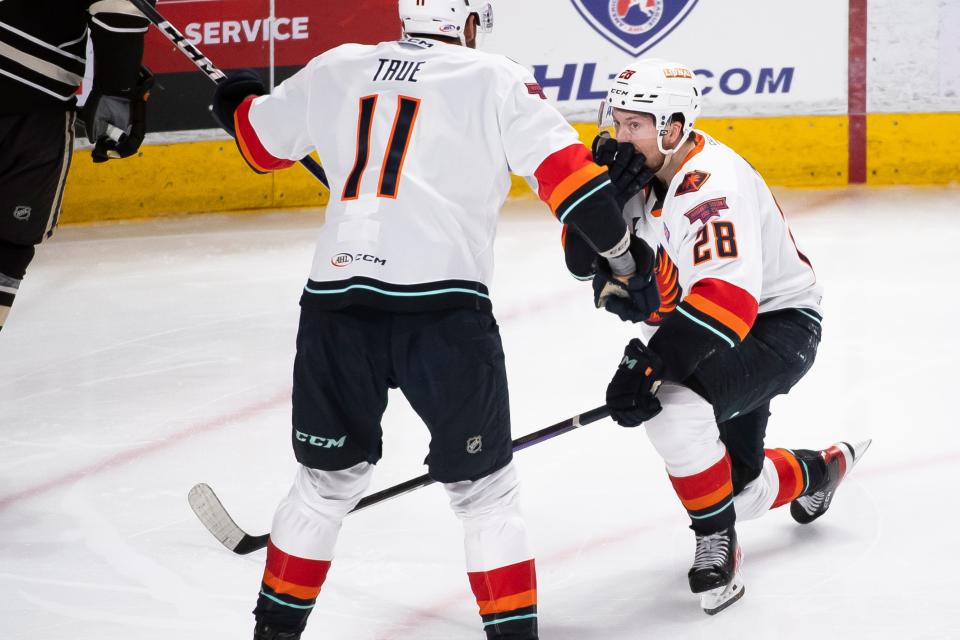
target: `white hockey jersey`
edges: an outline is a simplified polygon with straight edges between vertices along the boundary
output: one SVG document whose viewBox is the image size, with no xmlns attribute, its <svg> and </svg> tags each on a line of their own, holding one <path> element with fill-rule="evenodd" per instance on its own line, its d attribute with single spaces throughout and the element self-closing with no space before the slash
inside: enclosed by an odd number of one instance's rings
<svg viewBox="0 0 960 640">
<path fill-rule="evenodd" d="M 624 206 L 624 217 L 634 225 L 634 233 L 659 250 L 656 271 L 662 302 L 661 310 L 648 320 L 647 336 L 652 348 L 669 340 L 673 365 L 681 377 L 707 352 L 703 336 L 733 347 L 745 338 L 758 314 L 792 307 L 820 320 L 822 291 L 809 260 L 800 252 L 775 198 L 761 176 L 741 156 L 701 131 L 695 131 L 696 144 L 667 188 L 661 202 L 652 190 L 639 194 Z M 670 337 L 652 335 L 669 327 Z"/>
<path fill-rule="evenodd" d="M 371 46 L 347 44 L 323 53 L 268 95 L 245 101 L 236 112 L 237 141 L 248 162 L 264 171 L 280 168 L 316 149 L 330 179 L 331 195 L 302 304 L 334 309 L 357 304 L 392 310 L 424 310 L 454 306 L 490 309 L 487 286 L 491 278 L 496 219 L 510 188 L 509 172 L 539 178 L 541 195 L 559 215 L 572 195 L 603 184 L 607 171 L 595 165 L 573 129 L 545 99 L 542 90 L 527 70 L 507 58 L 432 40 L 410 38 Z"/>
</svg>

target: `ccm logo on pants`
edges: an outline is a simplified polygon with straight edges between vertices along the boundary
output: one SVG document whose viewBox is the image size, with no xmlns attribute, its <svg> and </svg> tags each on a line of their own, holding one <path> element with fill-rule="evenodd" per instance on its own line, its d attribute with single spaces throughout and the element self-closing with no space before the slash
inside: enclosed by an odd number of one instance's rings
<svg viewBox="0 0 960 640">
<path fill-rule="evenodd" d="M 340 439 L 336 440 L 329 438 L 314 436 L 296 430 L 296 437 L 299 441 L 308 443 L 313 446 L 324 448 L 341 448 L 345 445 L 346 435 L 342 436 Z"/>
</svg>

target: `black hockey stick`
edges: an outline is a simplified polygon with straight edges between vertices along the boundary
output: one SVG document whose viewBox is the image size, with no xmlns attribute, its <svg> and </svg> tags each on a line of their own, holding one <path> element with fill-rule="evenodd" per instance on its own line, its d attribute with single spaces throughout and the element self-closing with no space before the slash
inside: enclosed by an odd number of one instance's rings
<svg viewBox="0 0 960 640">
<path fill-rule="evenodd" d="M 183 34 L 167 21 L 161 13 L 147 0 L 129 0 L 148 19 L 174 44 L 210 79 L 217 85 L 228 77 L 218 68 L 201 52 L 185 38 Z M 329 183 L 322 166 L 308 155 L 298 161 L 303 166 L 326 187 L 329 189 Z"/>
<path fill-rule="evenodd" d="M 247 554 L 267 546 L 268 534 L 253 536 L 242 530 L 233 520 L 213 491 L 208 485 L 202 483 L 194 486 L 188 494 L 188 502 L 197 516 L 207 529 L 227 548 L 237 554 Z M 609 416 L 609 409 L 604 405 L 567 419 L 538 431 L 512 441 L 512 450 L 516 452 Z M 350 513 L 360 511 L 373 505 L 399 496 L 434 483 L 428 474 L 420 476 L 364 497 Z"/>
</svg>

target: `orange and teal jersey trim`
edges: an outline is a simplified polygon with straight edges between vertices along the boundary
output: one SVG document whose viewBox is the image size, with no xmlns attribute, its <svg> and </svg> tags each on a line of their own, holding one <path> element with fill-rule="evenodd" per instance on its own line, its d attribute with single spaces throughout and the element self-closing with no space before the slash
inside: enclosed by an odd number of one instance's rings
<svg viewBox="0 0 960 640">
<path fill-rule="evenodd" d="M 668 316 L 651 340 L 649 345 L 661 358 L 664 364 L 664 379 L 682 383 L 699 365 L 704 359 L 724 348 L 735 348 L 746 338 L 758 315 L 758 302 L 750 293 L 728 282 L 718 279 L 708 278 L 696 282 L 672 314 Z"/>
<path fill-rule="evenodd" d="M 677 170 L 678 174 L 682 170 L 684 165 L 703 150 L 705 146 L 705 138 L 701 135 L 697 133 L 693 133 L 695 144 L 694 148 L 690 150 Z M 703 184 L 701 183 L 697 188 Z M 682 183 L 680 187 L 684 186 Z"/>
<path fill-rule="evenodd" d="M 758 311 L 758 302 L 751 294 L 741 288 L 722 280 L 707 278 L 697 282 L 683 301 L 680 306 L 690 319 L 705 323 L 707 329 L 729 342 L 731 347 L 743 341 L 749 332 L 756 318 Z"/>
<path fill-rule="evenodd" d="M 251 167 L 260 174 L 292 166 L 295 162 L 291 160 L 277 158 L 268 152 L 261 142 L 249 119 L 249 111 L 256 96 L 249 96 L 238 107 L 234 113 L 234 124 L 237 144 L 242 156 Z"/>
<path fill-rule="evenodd" d="M 731 525 L 736 520 L 733 505 L 732 469 L 729 454 L 725 453 L 723 458 L 701 472 L 688 476 L 680 477 L 670 476 L 671 484 L 693 523 L 693 528 L 699 532 L 708 533 L 719 531 Z"/>
<path fill-rule="evenodd" d="M 488 571 L 468 572 L 471 588 L 476 598 L 482 620 L 485 628 L 496 627 L 499 632 L 505 632 L 512 628 L 527 628 L 536 624 L 537 612 L 537 594 L 535 562 L 532 559 Z"/>
<path fill-rule="evenodd" d="M 810 476 L 806 463 L 801 457 L 786 449 L 764 449 L 765 457 L 772 461 L 776 469 L 779 481 L 779 489 L 771 509 L 784 505 L 803 495 L 809 486 Z"/>
<path fill-rule="evenodd" d="M 305 559 L 290 555 L 281 550 L 268 539 L 267 561 L 262 580 L 261 597 L 284 607 L 305 611 L 312 609 L 327 575 L 331 561 Z"/>
<path fill-rule="evenodd" d="M 538 182 L 538 194 L 541 200 L 547 203 L 554 215 L 562 222 L 592 195 L 610 184 L 609 176 L 606 169 L 594 163 L 590 152 L 583 144 L 578 142 L 552 154 L 544 160 L 535 172 L 535 176 Z"/>
</svg>

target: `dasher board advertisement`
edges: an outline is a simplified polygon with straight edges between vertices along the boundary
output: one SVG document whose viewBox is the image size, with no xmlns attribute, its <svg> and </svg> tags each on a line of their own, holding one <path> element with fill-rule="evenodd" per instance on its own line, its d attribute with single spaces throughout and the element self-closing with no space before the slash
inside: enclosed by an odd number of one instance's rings
<svg viewBox="0 0 960 640">
<path fill-rule="evenodd" d="M 400 27 L 395 0 L 352 0 L 348 2 L 332 2 L 320 0 L 159 0 L 157 7 L 161 14 L 222 70 L 252 68 L 258 71 L 268 86 L 271 79 L 277 84 L 297 71 L 322 52 L 346 42 L 374 43 L 399 37 Z M 144 63 L 157 75 L 149 116 L 149 131 L 158 132 L 209 129 L 217 126 L 207 110 L 214 87 L 174 45 L 152 27 L 147 37 Z"/>
<path fill-rule="evenodd" d="M 591 122 L 612 78 L 631 61 L 641 57 L 660 57 L 689 65 L 695 70 L 705 95 L 704 116 L 806 115 L 846 113 L 847 3 L 830 0 L 808 0 L 802 3 L 746 0 L 493 0 L 495 31 L 481 39 L 481 49 L 510 56 L 533 71 L 549 99 L 572 121 Z M 375 43 L 400 37 L 396 0 L 353 0 L 346 2 L 291 0 L 159 0 L 159 11 L 222 70 L 253 67 L 268 81 L 281 82 L 323 51 L 347 42 Z M 215 128 L 207 109 L 213 86 L 162 35 L 150 30 L 145 61 L 158 76 L 149 118 L 151 132 Z"/>
<path fill-rule="evenodd" d="M 847 3 L 834 0 L 809 0 L 805 2 L 770 2 L 766 0 L 501 0 L 495 3 L 495 28 L 483 48 L 502 53 L 533 69 L 547 96 L 572 120 L 591 121 L 613 77 L 633 60 L 645 57 L 663 58 L 693 67 L 705 95 L 704 116 L 846 114 L 847 76 Z"/>
</svg>

